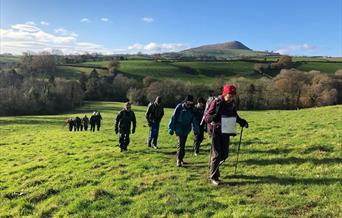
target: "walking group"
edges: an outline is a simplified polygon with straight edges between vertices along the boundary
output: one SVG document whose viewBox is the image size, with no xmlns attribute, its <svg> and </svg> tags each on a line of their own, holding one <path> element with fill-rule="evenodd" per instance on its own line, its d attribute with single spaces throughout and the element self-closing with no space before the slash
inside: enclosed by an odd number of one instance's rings
<svg viewBox="0 0 342 218">
<path fill-rule="evenodd" d="M 168 125 L 168 133 L 171 135 L 176 135 L 178 141 L 177 146 L 177 155 L 176 165 L 181 168 L 184 164 L 185 146 L 189 133 L 194 130 L 194 155 L 198 155 L 200 149 L 200 145 L 203 141 L 205 129 L 212 141 L 211 145 L 209 177 L 214 185 L 220 185 L 220 173 L 219 168 L 228 157 L 230 136 L 236 136 L 235 125 L 237 123 L 242 127 L 248 128 L 248 122 L 240 117 L 237 112 L 236 87 L 232 85 L 224 85 L 222 94 L 216 97 L 212 96 L 206 101 L 202 98 L 198 98 L 195 106 L 193 96 L 189 95 L 180 103 L 176 106 Z M 134 134 L 136 129 L 136 117 L 131 107 L 131 103 L 127 102 L 122 110 L 120 111 L 115 120 L 115 133 L 119 135 L 119 144 L 121 152 L 126 151 L 130 141 L 130 133 Z M 146 118 L 149 128 L 149 133 L 147 142 L 147 146 L 156 149 L 158 148 L 158 138 L 160 123 L 164 115 L 164 110 L 162 104 L 162 98 L 158 96 L 153 103 L 149 103 L 146 114 Z"/>
<path fill-rule="evenodd" d="M 97 131 L 100 131 L 102 117 L 100 113 L 101 112 L 98 112 L 94 111 L 89 120 L 86 114 L 81 120 L 81 118 L 77 116 L 76 118 L 70 118 L 65 121 L 69 128 L 69 131 L 87 131 L 88 129 L 89 123 L 90 125 L 90 131 L 93 132 L 97 129 Z"/>
</svg>

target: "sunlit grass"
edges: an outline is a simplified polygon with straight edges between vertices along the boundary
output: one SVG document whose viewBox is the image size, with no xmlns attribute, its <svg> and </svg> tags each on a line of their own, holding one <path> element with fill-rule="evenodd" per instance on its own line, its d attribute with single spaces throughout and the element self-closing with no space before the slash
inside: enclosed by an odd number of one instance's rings
<svg viewBox="0 0 342 218">
<path fill-rule="evenodd" d="M 341 180 L 342 160 L 341 137 L 342 129 L 341 106 L 335 106 L 293 111 L 243 111 L 239 114 L 249 121 L 251 127 L 244 132 L 237 175 L 233 175 L 238 137 L 232 139 L 230 157 L 221 168 L 224 185 L 215 188 L 207 180 L 209 149 L 209 139 L 204 140 L 199 157 L 192 156 L 192 133 L 187 142 L 186 164 L 184 168 L 177 168 L 175 164 L 176 138 L 167 134 L 167 123 L 172 113 L 172 109 L 166 109 L 166 114 L 161 124 L 159 150 L 147 149 L 146 142 L 148 130 L 144 119 L 145 107 L 133 106 L 138 122 L 137 133 L 131 137 L 131 142 L 126 153 L 119 153 L 118 138 L 114 133 L 114 119 L 123 104 L 104 102 L 88 102 L 81 108 L 69 114 L 44 116 L 0 117 L 0 216 L 69 217 L 175 217 L 179 216 L 194 217 L 340 217 L 342 212 L 341 203 Z M 63 122 L 66 117 L 83 116 L 84 112 L 90 115 L 93 110 L 99 110 L 104 118 L 101 132 L 69 132 Z"/>
</svg>

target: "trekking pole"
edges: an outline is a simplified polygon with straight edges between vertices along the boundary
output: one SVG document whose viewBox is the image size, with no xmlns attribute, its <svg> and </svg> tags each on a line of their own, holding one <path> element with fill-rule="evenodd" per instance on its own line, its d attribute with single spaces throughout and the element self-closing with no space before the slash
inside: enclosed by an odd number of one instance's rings
<svg viewBox="0 0 342 218">
<path fill-rule="evenodd" d="M 243 127 L 241 129 L 240 136 L 240 140 L 238 145 L 237 158 L 235 166 L 235 170 L 234 175 L 236 175 L 236 173 L 239 157 L 240 147 L 242 139 Z"/>
</svg>

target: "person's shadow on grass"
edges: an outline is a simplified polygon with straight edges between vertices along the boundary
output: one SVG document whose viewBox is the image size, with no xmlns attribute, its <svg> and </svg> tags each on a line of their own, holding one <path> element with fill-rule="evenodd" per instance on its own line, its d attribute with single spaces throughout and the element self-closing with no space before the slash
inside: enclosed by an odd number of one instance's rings
<svg viewBox="0 0 342 218">
<path fill-rule="evenodd" d="M 289 185 L 299 184 L 306 185 L 328 185 L 342 182 L 342 178 L 332 178 L 328 177 L 322 178 L 309 178 L 287 177 L 280 177 L 269 175 L 264 176 L 248 175 L 239 174 L 235 175 L 231 175 L 224 177 L 224 181 L 221 185 L 236 186 L 250 185 L 257 184 L 268 184 Z"/>
</svg>

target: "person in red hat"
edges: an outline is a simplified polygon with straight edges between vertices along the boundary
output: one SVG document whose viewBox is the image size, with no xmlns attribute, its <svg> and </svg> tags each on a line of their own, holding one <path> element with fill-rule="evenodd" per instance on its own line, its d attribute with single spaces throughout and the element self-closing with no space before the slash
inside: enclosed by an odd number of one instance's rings
<svg viewBox="0 0 342 218">
<path fill-rule="evenodd" d="M 220 178 L 219 166 L 228 158 L 229 150 L 229 141 L 231 136 L 236 134 L 227 132 L 225 128 L 226 128 L 226 121 L 229 120 L 229 121 L 234 120 L 242 127 L 248 128 L 248 122 L 244 119 L 240 118 L 237 112 L 236 91 L 236 87 L 232 85 L 224 85 L 222 94 L 216 99 L 211 102 L 208 110 L 204 118 L 206 123 L 208 123 L 208 131 L 211 135 L 212 140 L 210 160 L 210 164 L 209 177 L 214 185 L 219 185 L 220 183 L 219 176 Z"/>
</svg>

